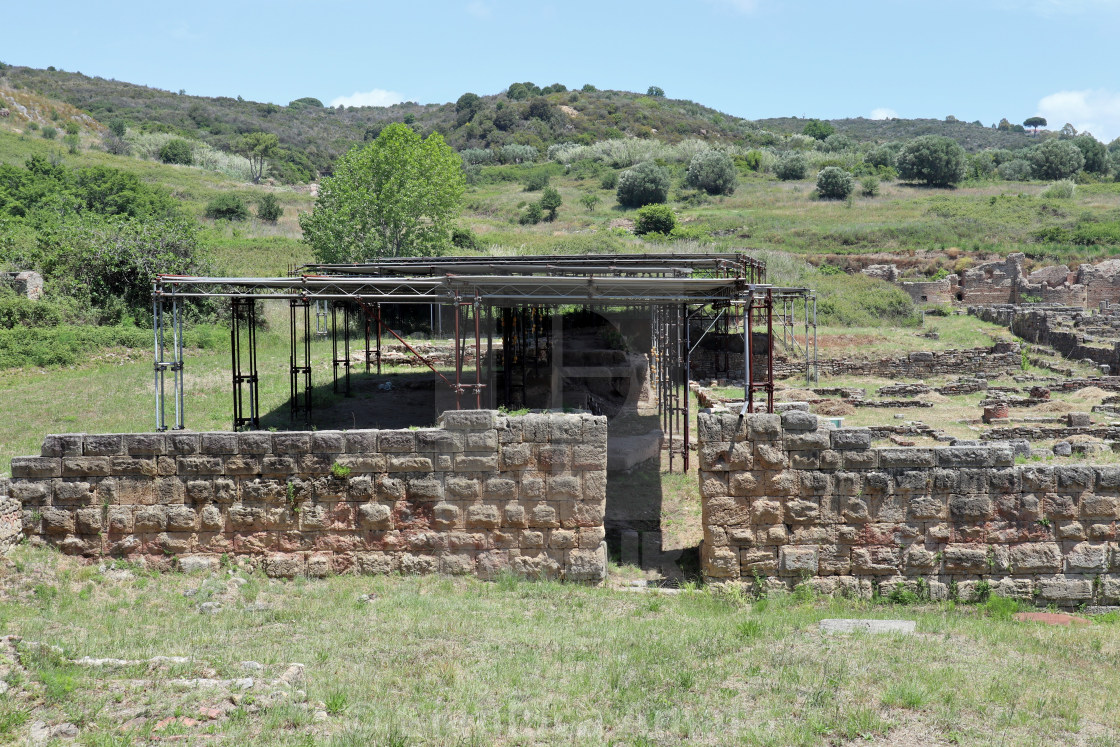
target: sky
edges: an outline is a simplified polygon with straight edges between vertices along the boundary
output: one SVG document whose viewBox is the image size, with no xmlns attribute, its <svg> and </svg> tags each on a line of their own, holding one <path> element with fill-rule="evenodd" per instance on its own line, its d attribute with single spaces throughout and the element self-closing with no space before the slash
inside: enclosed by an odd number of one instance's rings
<svg viewBox="0 0 1120 747">
<path fill-rule="evenodd" d="M 288 0 L 173 3 L 64 1 L 48 3 L 11 2 L 1 15 L 0 62 L 55 68 L 206 96 L 236 96 L 281 104 L 309 95 L 333 105 L 384 105 L 406 100 L 428 103 L 455 101 L 463 92 L 498 93 L 516 81 L 639 91 L 659 85 L 668 97 L 689 99 L 739 117 L 955 117 L 990 125 L 1005 117 L 1014 123 L 1034 115 L 1045 116 L 1054 130 L 1068 122 L 1107 141 L 1120 136 L 1120 81 L 1113 52 L 1120 23 L 1120 0 L 600 0 L 596 1 L 430 0 L 423 2 L 365 2 Z"/>
</svg>

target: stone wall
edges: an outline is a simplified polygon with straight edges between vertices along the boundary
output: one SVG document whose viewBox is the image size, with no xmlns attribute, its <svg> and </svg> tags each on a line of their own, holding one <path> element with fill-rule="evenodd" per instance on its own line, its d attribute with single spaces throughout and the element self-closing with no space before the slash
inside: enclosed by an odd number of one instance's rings
<svg viewBox="0 0 1120 747">
<path fill-rule="evenodd" d="M 0 478 L 0 554 L 6 552 L 22 538 L 22 531 L 21 508 L 19 502 L 10 496 L 10 480 L 6 478 Z"/>
<path fill-rule="evenodd" d="M 931 304 L 948 305 L 954 302 L 954 286 L 947 277 L 941 280 L 921 282 L 902 282 L 901 286 L 910 296 L 916 304 Z"/>
<path fill-rule="evenodd" d="M 32 300 L 39 300 L 43 293 L 43 278 L 39 273 L 32 271 L 22 271 L 20 272 L 0 272 L 0 284 L 8 285 L 18 294 Z"/>
<path fill-rule="evenodd" d="M 1120 307 L 1106 307 L 1099 313 L 1091 313 L 1079 307 L 999 304 L 984 306 L 969 306 L 968 313 L 986 321 L 1003 325 L 1019 338 L 1052 348 L 1067 359 L 1089 361 L 1109 368 L 1109 373 L 1120 371 Z"/>
<path fill-rule="evenodd" d="M 706 579 L 788 588 L 804 580 L 820 592 L 870 595 L 877 587 L 885 594 L 901 585 L 936 599 L 974 599 L 986 592 L 1069 607 L 1085 602 L 1114 603 L 1120 600 L 1120 546 L 1117 541 L 1120 494 L 1120 466 L 1015 466 L 1010 445 L 927 448 L 871 448 L 871 433 L 864 429 L 831 429 L 806 412 L 740 417 L 734 413 L 700 412 L 698 429 L 703 522 L 702 571 Z"/>
<path fill-rule="evenodd" d="M 902 357 L 871 360 L 856 358 L 822 359 L 817 362 L 820 376 L 875 376 L 891 378 L 921 378 L 947 375 L 1000 376 L 1020 371 L 1022 363 L 1019 344 L 1006 342 L 991 347 L 961 350 L 917 351 Z M 805 376 L 805 360 L 775 360 L 774 364 L 774 378 L 779 379 Z"/>
<path fill-rule="evenodd" d="M 271 576 L 318 575 L 347 572 L 472 574 L 489 579 L 504 571 L 597 583 L 605 576 L 606 417 L 579 414 L 532 414 L 511 418 L 482 410 L 445 412 L 438 428 L 416 430 L 210 433 L 179 432 L 105 435 L 51 435 L 44 439 L 41 456 L 13 458 L 10 493 L 22 506 L 22 532 L 77 555 L 126 557 L 167 568 L 176 557 L 182 565 L 215 565 L 222 554 L 251 557 Z M 334 465 L 349 468 L 349 475 L 331 474 Z"/>
</svg>

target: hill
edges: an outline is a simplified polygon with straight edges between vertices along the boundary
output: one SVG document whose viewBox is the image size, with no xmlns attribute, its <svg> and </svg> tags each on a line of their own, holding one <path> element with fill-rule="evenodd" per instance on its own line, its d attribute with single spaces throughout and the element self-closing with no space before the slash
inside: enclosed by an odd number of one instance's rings
<svg viewBox="0 0 1120 747">
<path fill-rule="evenodd" d="M 272 161 L 272 175 L 285 182 L 304 182 L 330 172 L 334 159 L 354 145 L 375 137 L 386 124 L 401 121 L 425 133 L 440 132 L 455 149 L 494 148 L 510 144 L 530 145 L 542 151 L 551 145 L 567 142 L 584 144 L 630 136 L 674 143 L 690 138 L 749 147 L 777 145 L 783 135 L 800 133 L 807 120 L 789 117 L 748 121 L 690 101 L 589 87 L 573 92 L 558 83 L 542 88 L 529 82 L 512 84 L 507 92 L 490 95 L 465 94 L 457 103 L 425 104 L 406 102 L 387 107 L 329 107 L 312 97 L 297 98 L 286 106 L 245 100 L 240 97 L 201 97 L 72 72 L 6 65 L 0 71 L 0 87 L 51 98 L 90 115 L 101 126 L 117 118 L 143 133 L 175 133 L 230 152 L 241 135 L 259 130 L 276 134 L 283 148 Z M 934 120 L 869 120 L 860 118 L 831 120 L 837 131 L 858 143 L 897 141 L 928 133 L 951 136 L 972 152 L 987 148 L 1021 148 L 1038 141 L 1027 134 L 995 130 L 976 123 Z"/>
</svg>

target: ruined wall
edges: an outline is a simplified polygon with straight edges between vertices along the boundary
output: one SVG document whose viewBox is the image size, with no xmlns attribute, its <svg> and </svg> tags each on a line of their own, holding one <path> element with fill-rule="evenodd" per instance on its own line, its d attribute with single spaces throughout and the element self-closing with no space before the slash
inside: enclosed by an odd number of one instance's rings
<svg viewBox="0 0 1120 747">
<path fill-rule="evenodd" d="M 22 532 L 59 547 L 63 552 L 94 558 L 106 555 L 134 558 L 157 567 L 168 567 L 176 556 L 193 564 L 216 563 L 221 554 L 250 556 L 272 576 L 321 575 L 344 572 L 473 574 L 488 579 L 507 569 L 518 574 L 595 582 L 604 578 L 606 557 L 603 526 L 606 486 L 606 418 L 580 414 L 534 414 L 509 418 L 485 410 L 445 412 L 439 428 L 417 430 L 212 433 L 179 432 L 106 435 L 47 435 L 40 456 L 12 459 L 11 497 L 22 503 Z M 331 475 L 335 463 L 351 469 L 348 478 Z"/>
<path fill-rule="evenodd" d="M 1039 307 L 1004 304 L 1000 305 L 969 307 L 968 313 L 986 321 L 1007 326 L 1011 332 L 1020 338 L 1052 348 L 1069 360 L 1090 360 L 1098 364 L 1109 366 L 1112 372 L 1120 369 L 1120 313 L 1120 309 L 1109 309 L 1106 313 L 1092 314 L 1077 306 Z"/>
<path fill-rule="evenodd" d="M 0 478 L 0 553 L 6 552 L 22 538 L 21 504 L 10 496 L 10 480 L 6 478 Z"/>
<path fill-rule="evenodd" d="M 921 448 L 871 448 L 871 433 L 864 429 L 831 429 L 807 412 L 778 415 L 752 415 L 741 419 L 735 414 L 703 412 L 699 415 L 699 448 L 703 522 L 702 573 L 710 581 L 732 581 L 787 588 L 806 579 L 819 592 L 869 595 L 877 587 L 889 593 L 899 583 L 935 599 L 973 599 L 985 589 L 1007 596 L 1067 606 L 1090 602 L 1120 602 L 1120 545 L 1116 542 L 1120 499 L 1120 466 L 1015 466 L 1009 446 Z"/>
<path fill-rule="evenodd" d="M 950 305 L 954 300 L 954 287 L 948 277 L 940 280 L 924 282 L 902 282 L 901 286 L 910 296 L 915 304 L 933 304 Z"/>
<path fill-rule="evenodd" d="M 947 375 L 971 375 L 994 376 L 1007 375 L 1021 370 L 1022 361 L 1018 343 L 997 343 L 994 347 L 959 350 L 929 351 L 917 351 L 902 357 L 867 360 L 856 358 L 823 359 L 818 361 L 820 376 L 877 376 L 891 378 L 920 378 Z M 774 375 L 777 380 L 805 375 L 805 361 L 774 360 Z"/>
</svg>

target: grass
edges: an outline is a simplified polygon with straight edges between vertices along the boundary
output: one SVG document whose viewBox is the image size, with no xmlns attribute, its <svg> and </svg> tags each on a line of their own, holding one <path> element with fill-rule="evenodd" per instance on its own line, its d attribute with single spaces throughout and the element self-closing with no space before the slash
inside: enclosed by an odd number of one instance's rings
<svg viewBox="0 0 1120 747">
<path fill-rule="evenodd" d="M 970 744 L 1109 743 L 1120 735 L 1120 718 L 1111 695 L 1120 684 L 1120 669 L 1105 664 L 1120 656 L 1120 626 L 1108 623 L 1072 628 L 1043 627 L 985 615 L 983 608 L 928 604 L 903 607 L 798 594 L 756 601 L 711 590 L 686 589 L 677 596 L 655 596 L 545 582 L 492 583 L 432 577 L 337 577 L 319 581 L 276 581 L 238 571 L 207 577 L 101 569 L 40 549 L 19 547 L 1 581 L 0 617 L 7 632 L 61 648 L 65 656 L 25 656 L 12 690 L 0 702 L 0 726 L 16 737 L 27 719 L 78 723 L 87 744 L 119 733 L 140 708 L 142 723 L 130 727 L 139 737 L 161 719 L 227 703 L 220 719 L 175 729 L 214 744 L 502 743 L 819 745 L 905 735 Z M 257 690 L 229 701 L 220 691 L 175 687 L 170 677 L 240 677 L 244 659 L 261 663 L 258 679 L 266 682 L 293 661 L 307 666 L 300 688 L 270 699 Z M 815 628 L 824 617 L 885 617 L 917 620 L 916 636 L 822 636 Z M 77 667 L 67 661 L 85 655 L 139 660 L 158 655 L 191 657 L 192 662 L 173 671 Z M 215 615 L 197 613 L 199 593 L 224 603 Z M 49 599 L 32 594 L 33 583 L 56 589 Z M 138 676 L 150 683 L 140 690 L 127 683 Z M 128 613 L 129 626 L 115 622 Z"/>
</svg>

